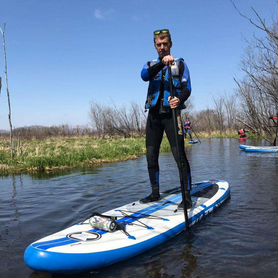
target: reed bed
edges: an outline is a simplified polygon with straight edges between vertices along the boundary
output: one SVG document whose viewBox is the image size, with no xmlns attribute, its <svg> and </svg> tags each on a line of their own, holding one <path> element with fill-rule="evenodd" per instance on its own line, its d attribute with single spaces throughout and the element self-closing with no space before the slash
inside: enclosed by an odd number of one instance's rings
<svg viewBox="0 0 278 278">
<path fill-rule="evenodd" d="M 10 149 L 8 140 L 0 139 L 0 175 L 24 173 L 49 172 L 63 170 L 78 168 L 90 168 L 99 166 L 105 163 L 135 159 L 145 154 L 145 137 L 135 138 L 106 138 L 102 139 L 83 136 L 85 137 L 71 137 L 67 138 L 63 137 L 48 138 L 44 140 L 28 140 L 17 142 L 14 147 L 15 154 L 12 160 L 10 156 Z M 167 140 L 163 140 L 161 151 L 166 151 L 170 150 Z"/>
<path fill-rule="evenodd" d="M 145 154 L 146 150 L 144 137 L 126 138 L 98 138 L 87 136 L 80 136 L 76 137 L 53 137 L 42 140 L 19 140 L 15 141 L 14 150 L 14 157 L 11 159 L 9 140 L 5 138 L 0 138 L 0 176 L 4 175 L 26 173 L 46 173 L 58 171 L 70 170 L 75 168 L 80 169 L 93 168 L 108 163 L 135 159 Z M 197 137 L 204 138 L 238 138 L 238 135 L 234 133 L 228 134 L 213 133 L 209 134 L 205 133 L 199 133 Z M 170 146 L 165 136 L 161 146 L 161 152 L 170 152 Z M 191 148 L 191 145 L 186 146 Z"/>
</svg>

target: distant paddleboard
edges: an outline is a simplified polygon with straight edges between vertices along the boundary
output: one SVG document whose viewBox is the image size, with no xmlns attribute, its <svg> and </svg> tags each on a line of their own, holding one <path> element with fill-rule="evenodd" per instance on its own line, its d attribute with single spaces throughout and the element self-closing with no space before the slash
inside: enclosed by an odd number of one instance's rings
<svg viewBox="0 0 278 278">
<path fill-rule="evenodd" d="M 240 145 L 240 149 L 245 151 L 246 152 L 251 152 L 268 153 L 273 153 L 278 152 L 278 146 L 256 146 L 244 145 Z"/>
<path fill-rule="evenodd" d="M 198 140 L 192 140 L 187 143 L 189 144 L 195 144 L 199 142 Z"/>
</svg>

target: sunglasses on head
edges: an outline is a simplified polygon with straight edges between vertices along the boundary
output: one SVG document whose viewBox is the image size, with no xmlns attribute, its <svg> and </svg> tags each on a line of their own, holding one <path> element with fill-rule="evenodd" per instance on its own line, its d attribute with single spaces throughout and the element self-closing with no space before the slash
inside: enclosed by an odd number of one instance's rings
<svg viewBox="0 0 278 278">
<path fill-rule="evenodd" d="M 170 34 L 169 30 L 167 29 L 160 29 L 162 30 L 158 30 L 154 31 L 154 36 L 157 36 L 163 34 Z"/>
</svg>

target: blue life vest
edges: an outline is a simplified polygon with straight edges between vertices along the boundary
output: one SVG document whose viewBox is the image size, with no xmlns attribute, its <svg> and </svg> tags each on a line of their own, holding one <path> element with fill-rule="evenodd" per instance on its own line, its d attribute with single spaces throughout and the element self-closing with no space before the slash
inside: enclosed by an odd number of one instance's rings
<svg viewBox="0 0 278 278">
<path fill-rule="evenodd" d="M 168 99 L 171 94 L 169 84 L 169 75 L 168 68 L 166 65 L 153 79 L 149 80 L 143 77 L 147 75 L 148 68 L 160 62 L 160 60 L 158 59 L 149 62 L 145 65 L 141 73 L 141 75 L 144 81 L 149 81 L 149 85 L 145 107 L 146 109 L 150 109 L 156 106 L 159 98 L 161 85 L 163 77 L 163 72 L 165 72 L 164 77 L 164 86 L 162 98 L 163 98 L 163 107 L 170 107 Z M 175 64 L 171 66 L 174 90 L 175 92 L 175 96 L 179 97 L 181 93 L 181 83 L 186 82 L 189 90 L 191 91 L 191 87 L 190 80 L 189 71 L 183 59 L 179 58 L 180 59 L 175 59 Z M 180 71 L 182 65 L 183 67 L 183 72 Z M 183 63 L 183 65 L 180 64 Z"/>
</svg>

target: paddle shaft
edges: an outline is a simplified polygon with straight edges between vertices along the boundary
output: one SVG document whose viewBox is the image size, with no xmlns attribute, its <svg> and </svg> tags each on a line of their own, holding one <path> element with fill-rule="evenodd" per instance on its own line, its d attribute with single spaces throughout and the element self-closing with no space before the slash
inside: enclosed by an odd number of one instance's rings
<svg viewBox="0 0 278 278">
<path fill-rule="evenodd" d="M 175 138 L 176 147 L 178 160 L 179 165 L 178 165 L 180 180 L 181 189 L 183 205 L 184 214 L 186 226 L 189 230 L 189 221 L 188 217 L 186 200 L 185 195 L 185 187 L 184 183 L 182 179 L 182 172 L 181 165 L 182 167 L 181 158 L 179 147 L 178 134 L 177 116 L 177 112 L 176 109 L 172 109 L 172 115 L 174 128 Z M 170 65 L 169 67 L 168 65 L 169 83 L 171 97 L 175 97 L 175 93 L 173 89 L 172 74 Z M 187 179 L 188 181 L 188 177 L 187 175 Z"/>
<path fill-rule="evenodd" d="M 275 146 L 277 146 L 277 142 L 278 128 L 278 120 L 277 119 L 278 115 L 278 111 L 276 111 L 276 123 L 273 116 L 272 118 L 274 125 L 275 129 L 276 128 L 275 134 L 275 138 L 273 144 Z"/>
<path fill-rule="evenodd" d="M 192 131 L 199 142 L 200 144 L 201 142 L 197 135 L 193 130 L 191 127 L 191 129 Z"/>
</svg>

